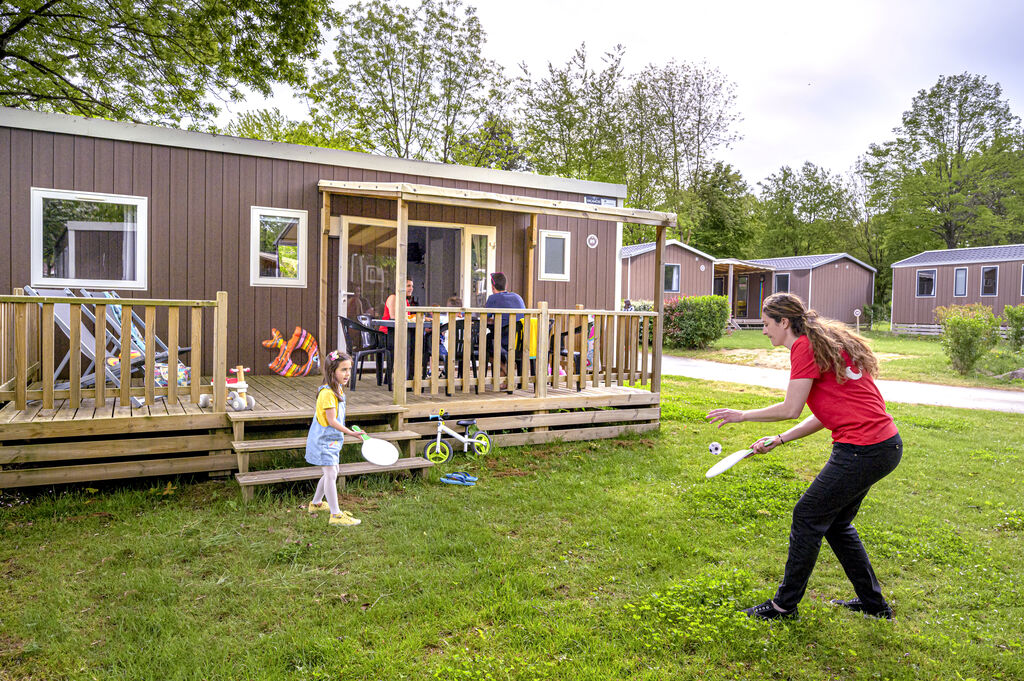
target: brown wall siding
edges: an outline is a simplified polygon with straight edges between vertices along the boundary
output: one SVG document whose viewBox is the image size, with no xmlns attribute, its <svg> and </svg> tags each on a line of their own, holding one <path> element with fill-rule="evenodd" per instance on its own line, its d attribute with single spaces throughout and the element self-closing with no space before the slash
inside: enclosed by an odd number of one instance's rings
<svg viewBox="0 0 1024 681">
<path fill-rule="evenodd" d="M 667 244 L 664 260 L 664 264 L 680 264 L 680 291 L 676 293 L 665 292 L 665 300 L 669 301 L 680 297 L 710 295 L 712 291 L 713 261 L 693 253 L 674 244 Z M 656 286 L 654 276 L 655 252 L 651 251 L 632 258 L 623 259 L 622 286 L 622 297 L 634 300 L 653 300 Z M 705 267 L 704 271 L 699 270 L 701 265 Z"/>
<path fill-rule="evenodd" d="M 808 299 L 810 278 L 810 270 L 777 270 L 771 274 L 771 280 L 774 287 L 774 274 L 790 274 L 789 292 L 798 296 L 806 303 Z"/>
<path fill-rule="evenodd" d="M 845 257 L 837 261 L 823 265 L 813 269 L 813 281 L 811 291 L 811 307 L 823 316 L 853 325 L 856 321 L 853 311 L 858 308 L 862 310 L 871 303 L 873 288 L 872 272 Z"/>
<path fill-rule="evenodd" d="M 229 292 L 228 364 L 243 363 L 262 373 L 274 354 L 258 345 L 275 326 L 287 337 L 296 325 L 317 333 L 318 323 L 320 195 L 316 185 L 320 179 L 391 182 L 403 181 L 580 202 L 583 195 L 431 178 L 350 168 L 0 127 L 0 242 L 12 255 L 0 258 L 0 288 L 7 291 L 30 282 L 30 187 L 35 187 L 146 196 L 149 200 L 149 239 L 148 290 L 122 293 L 125 297 L 213 299 L 219 289 Z M 540 215 L 539 228 L 571 231 L 571 278 L 569 282 L 535 281 L 535 301 L 546 300 L 553 307 L 573 307 L 577 302 L 593 308 L 614 308 L 615 223 Z M 307 284 L 305 289 L 249 286 L 249 212 L 253 205 L 308 211 Z M 497 226 L 496 268 L 510 276 L 512 290 L 525 293 L 525 242 L 529 219 L 527 215 L 413 204 L 411 215 L 419 219 Z M 337 239 L 329 242 L 328 339 L 318 339 L 327 348 L 337 345 Z M 354 199 L 343 207 L 347 214 L 394 219 L 394 203 Z M 212 342 L 212 325 L 207 325 L 203 343 L 208 372 Z M 590 232 L 598 235 L 599 247 L 589 250 L 585 239 Z M 156 331 L 166 338 L 163 326 Z"/>
<path fill-rule="evenodd" d="M 948 265 L 913 267 L 899 267 L 893 269 L 893 301 L 892 322 L 903 324 L 935 324 L 934 311 L 936 307 L 957 304 L 983 303 L 992 306 L 995 314 L 1000 315 L 1006 305 L 1024 304 L 1024 299 L 1021 295 L 1022 260 L 985 263 L 972 263 L 964 265 Z M 934 297 L 916 298 L 917 270 L 936 269 L 936 293 Z M 981 297 L 980 292 L 982 267 L 999 266 L 997 297 Z M 958 267 L 966 267 L 968 271 L 967 297 L 953 297 L 953 291 L 955 271 Z"/>
</svg>

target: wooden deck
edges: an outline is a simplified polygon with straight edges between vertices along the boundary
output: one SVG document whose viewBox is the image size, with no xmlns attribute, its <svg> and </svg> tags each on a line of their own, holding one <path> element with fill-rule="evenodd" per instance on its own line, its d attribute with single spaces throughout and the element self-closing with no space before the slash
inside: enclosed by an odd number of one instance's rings
<svg viewBox="0 0 1024 681">
<path fill-rule="evenodd" d="M 238 470 L 233 442 L 244 442 L 247 436 L 265 437 L 274 431 L 304 429 L 313 416 L 316 392 L 321 380 L 316 377 L 247 376 L 248 393 L 257 401 L 252 411 L 214 412 L 213 407 L 202 408 L 181 394 L 173 404 L 161 399 L 151 406 L 121 406 L 111 397 L 100 408 L 90 399 L 84 399 L 78 408 L 70 408 L 68 400 L 56 400 L 53 409 L 42 409 L 42 402 L 30 402 L 27 409 L 18 411 L 11 402 L 0 410 L 0 488 L 214 471 Z M 511 446 L 549 441 L 595 439 L 656 429 L 660 419 L 659 394 L 625 385 L 588 384 L 580 391 L 568 387 L 548 388 L 546 397 L 538 398 L 532 389 L 527 391 L 442 394 L 407 393 L 405 406 L 395 406 L 393 394 L 368 376 L 359 381 L 355 390 L 347 392 L 347 424 L 357 423 L 369 429 L 411 430 L 426 438 L 436 432 L 436 424 L 428 418 L 443 408 L 451 418 L 477 418 L 479 426 L 491 433 L 495 446 Z"/>
</svg>

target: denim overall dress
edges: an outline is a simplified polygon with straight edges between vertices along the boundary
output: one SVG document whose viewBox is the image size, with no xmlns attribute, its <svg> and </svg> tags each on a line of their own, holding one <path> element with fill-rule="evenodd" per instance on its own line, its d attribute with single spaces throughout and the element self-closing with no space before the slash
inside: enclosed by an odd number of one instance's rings
<svg viewBox="0 0 1024 681">
<path fill-rule="evenodd" d="M 340 452 L 344 439 L 345 434 L 329 425 L 321 425 L 314 414 L 307 439 L 305 459 L 310 465 L 325 466 L 340 465 Z M 343 394 L 339 397 L 336 419 L 341 424 L 345 424 L 345 395 Z M 319 390 L 330 390 L 330 386 L 322 385 Z"/>
</svg>

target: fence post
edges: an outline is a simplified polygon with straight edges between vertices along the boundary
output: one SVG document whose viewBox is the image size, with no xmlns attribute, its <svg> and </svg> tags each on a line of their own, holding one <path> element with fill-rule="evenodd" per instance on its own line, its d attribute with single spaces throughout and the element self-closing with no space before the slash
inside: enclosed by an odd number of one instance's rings
<svg viewBox="0 0 1024 681">
<path fill-rule="evenodd" d="M 226 361 L 227 347 L 226 338 L 227 332 L 228 294 L 224 291 L 218 291 L 216 299 L 217 304 L 215 309 L 213 349 L 214 353 L 213 375 L 212 379 L 214 412 L 221 413 L 226 412 Z"/>
<path fill-rule="evenodd" d="M 540 315 L 538 334 L 537 353 L 535 384 L 535 397 L 540 398 L 547 398 L 548 379 L 549 319 L 548 304 L 545 300 L 539 303 Z"/>
</svg>

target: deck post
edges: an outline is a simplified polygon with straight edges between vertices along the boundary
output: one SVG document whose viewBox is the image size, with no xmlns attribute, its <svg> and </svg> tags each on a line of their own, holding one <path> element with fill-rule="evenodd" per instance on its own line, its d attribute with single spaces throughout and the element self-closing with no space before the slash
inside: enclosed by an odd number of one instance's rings
<svg viewBox="0 0 1024 681">
<path fill-rule="evenodd" d="M 319 250 L 318 320 L 318 334 L 321 364 L 326 361 L 326 355 L 329 350 L 327 340 L 327 326 L 328 306 L 327 302 L 328 272 L 328 258 L 330 219 L 331 193 L 324 191 L 322 195 L 321 222 L 321 234 Z M 345 286 L 345 281 L 339 285 Z"/>
<path fill-rule="evenodd" d="M 406 393 L 408 332 L 406 296 L 408 233 L 409 210 L 407 202 L 400 197 L 397 201 L 397 228 L 395 286 L 395 332 L 393 361 L 394 365 L 393 377 L 394 405 L 405 405 L 407 400 Z"/>
<path fill-rule="evenodd" d="M 539 302 L 540 318 L 538 325 L 538 334 L 536 358 L 535 393 L 536 398 L 547 398 L 548 377 L 549 328 L 549 314 L 547 301 Z M 551 364 L 556 365 L 555 360 Z"/>
<path fill-rule="evenodd" d="M 658 225 L 655 254 L 655 309 L 657 313 L 655 321 L 653 352 L 651 374 L 651 392 L 656 393 L 660 392 L 663 344 L 664 289 L 664 283 L 665 279 L 663 270 L 666 235 L 666 225 Z"/>
<path fill-rule="evenodd" d="M 538 224 L 538 214 L 532 213 L 530 216 L 530 225 L 527 233 L 526 254 L 526 276 L 525 280 L 526 304 L 526 308 L 533 308 L 534 304 L 534 272 L 535 252 L 537 240 Z"/>
<path fill-rule="evenodd" d="M 734 313 L 735 307 L 733 299 L 733 266 L 730 262 L 728 270 L 728 284 L 727 295 L 729 306 L 729 318 L 730 320 L 734 318 Z"/>
<path fill-rule="evenodd" d="M 217 304 L 215 310 L 213 347 L 214 355 L 212 383 L 213 387 L 213 397 L 214 413 L 226 413 L 226 378 L 227 366 L 226 361 L 227 345 L 226 338 L 227 334 L 228 294 L 224 291 L 218 291 L 216 298 Z"/>
</svg>

